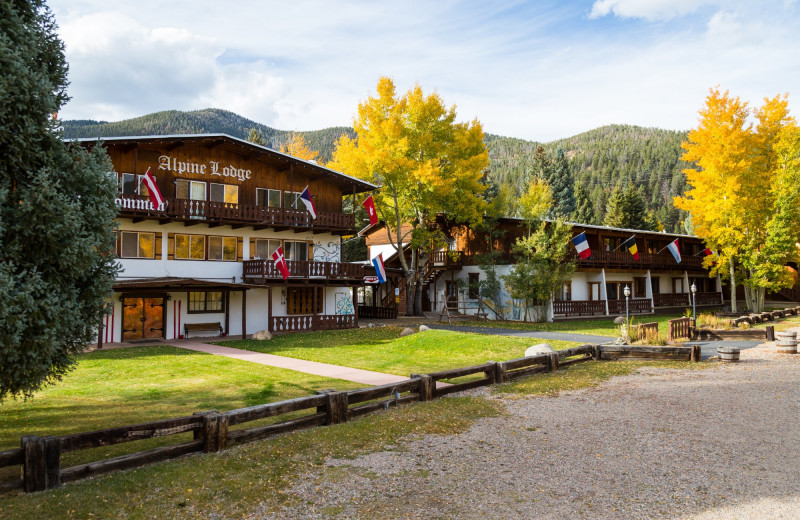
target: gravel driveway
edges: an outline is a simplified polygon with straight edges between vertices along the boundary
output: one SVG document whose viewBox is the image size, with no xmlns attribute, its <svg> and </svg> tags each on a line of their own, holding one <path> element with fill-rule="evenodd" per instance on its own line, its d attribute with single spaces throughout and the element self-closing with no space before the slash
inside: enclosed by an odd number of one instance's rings
<svg viewBox="0 0 800 520">
<path fill-rule="evenodd" d="M 548 397 L 505 399 L 508 415 L 478 421 L 467 433 L 449 436 L 429 436 L 404 442 L 398 449 L 365 455 L 354 460 L 329 460 L 324 477 L 311 473 L 296 490 L 306 501 L 306 506 L 259 518 L 392 518 L 467 519 L 512 518 L 593 519 L 618 518 L 763 519 L 800 518 L 800 356 L 778 356 L 761 347 L 742 351 L 742 363 L 695 371 L 646 369 L 635 375 L 616 378 L 595 388 Z M 485 388 L 473 392 L 490 396 Z"/>
</svg>

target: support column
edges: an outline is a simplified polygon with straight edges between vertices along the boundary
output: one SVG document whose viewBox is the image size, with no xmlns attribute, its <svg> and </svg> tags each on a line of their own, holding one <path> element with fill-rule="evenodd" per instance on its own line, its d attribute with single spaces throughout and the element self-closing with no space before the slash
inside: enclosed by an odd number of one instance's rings
<svg viewBox="0 0 800 520">
<path fill-rule="evenodd" d="M 273 297 L 272 290 L 272 286 L 268 286 L 268 310 L 267 314 L 268 322 L 268 328 L 267 326 L 269 332 L 273 332 L 272 311 L 272 301 Z"/>
<path fill-rule="evenodd" d="M 601 293 L 605 303 L 605 313 L 608 317 L 609 311 L 608 298 L 606 284 L 606 275 L 605 270 L 606 269 L 602 268 L 601 273 L 602 281 L 602 285 L 601 287 L 602 293 Z"/>
<path fill-rule="evenodd" d="M 648 268 L 646 275 L 646 297 L 650 299 L 651 303 L 651 312 L 655 312 L 654 298 L 652 290 L 651 272 Z"/>
<path fill-rule="evenodd" d="M 358 288 L 359 287 L 355 286 L 352 289 L 353 298 L 354 318 L 354 327 L 357 328 L 358 326 L 358 317 L 359 319 L 358 309 L 357 294 Z"/>
<path fill-rule="evenodd" d="M 242 334 L 244 340 L 247 336 L 246 317 L 246 312 L 247 308 L 246 303 L 246 289 L 242 289 Z"/>
<path fill-rule="evenodd" d="M 692 302 L 690 288 L 688 273 L 688 271 L 684 271 L 684 290 L 688 297 L 688 303 L 691 307 Z"/>
<path fill-rule="evenodd" d="M 226 335 L 230 336 L 230 291 L 226 291 L 223 293 L 224 301 L 225 313 L 225 317 L 224 330 Z"/>
</svg>

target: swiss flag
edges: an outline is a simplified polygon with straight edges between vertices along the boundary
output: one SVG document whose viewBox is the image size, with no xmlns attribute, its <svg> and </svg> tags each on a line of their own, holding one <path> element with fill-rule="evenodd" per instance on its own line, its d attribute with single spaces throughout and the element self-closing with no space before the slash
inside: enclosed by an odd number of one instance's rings
<svg viewBox="0 0 800 520">
<path fill-rule="evenodd" d="M 289 276 L 289 272 L 282 248 L 279 246 L 272 255 L 275 265 L 278 270 L 281 274 L 284 280 L 287 280 Z"/>
<path fill-rule="evenodd" d="M 362 204 L 362 205 L 367 211 L 369 215 L 370 221 L 370 226 L 378 224 L 378 219 L 372 195 L 369 195 Z"/>
</svg>

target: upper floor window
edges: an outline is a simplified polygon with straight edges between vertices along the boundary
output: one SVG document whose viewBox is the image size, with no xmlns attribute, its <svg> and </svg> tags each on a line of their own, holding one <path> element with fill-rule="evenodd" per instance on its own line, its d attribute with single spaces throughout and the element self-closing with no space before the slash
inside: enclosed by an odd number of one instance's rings
<svg viewBox="0 0 800 520">
<path fill-rule="evenodd" d="M 125 232 L 121 232 L 121 252 L 120 256 L 123 258 L 154 258 L 155 252 L 155 233 Z"/>
<path fill-rule="evenodd" d="M 120 176 L 120 190 L 122 195 L 139 195 L 148 196 L 149 194 L 146 184 L 142 183 L 142 179 L 145 175 L 139 175 L 131 173 L 122 173 Z"/>
<path fill-rule="evenodd" d="M 209 200 L 211 201 L 228 203 L 233 204 L 238 204 L 239 200 L 239 186 L 233 185 L 214 183 L 210 183 L 210 187 Z"/>
<path fill-rule="evenodd" d="M 176 199 L 201 200 L 206 200 L 206 182 L 179 179 L 175 181 L 176 183 Z"/>
<path fill-rule="evenodd" d="M 307 242 L 301 242 L 285 241 L 284 248 L 284 255 L 287 260 L 298 261 L 304 261 L 308 260 L 308 251 L 309 247 Z"/>
<path fill-rule="evenodd" d="M 281 246 L 281 240 L 255 239 L 255 251 L 250 253 L 252 256 L 262 259 L 271 259 L 273 254 L 277 248 Z"/>
<path fill-rule="evenodd" d="M 305 209 L 305 206 L 300 199 L 301 192 L 294 192 L 286 191 L 284 194 L 284 207 L 294 209 Z"/>
<path fill-rule="evenodd" d="M 618 239 L 614 237 L 603 237 L 603 251 L 613 251 L 617 249 L 618 245 Z"/>
<path fill-rule="evenodd" d="M 199 235 L 176 234 L 174 245 L 174 258 L 182 260 L 205 260 L 205 236 Z"/>
<path fill-rule="evenodd" d="M 259 206 L 270 207 L 274 207 L 278 208 L 281 207 L 281 191 L 272 189 L 260 188 L 256 188 L 256 204 Z"/>
<path fill-rule="evenodd" d="M 236 237 L 232 237 L 210 236 L 208 239 L 208 260 L 229 261 L 237 261 L 237 241 Z"/>
</svg>

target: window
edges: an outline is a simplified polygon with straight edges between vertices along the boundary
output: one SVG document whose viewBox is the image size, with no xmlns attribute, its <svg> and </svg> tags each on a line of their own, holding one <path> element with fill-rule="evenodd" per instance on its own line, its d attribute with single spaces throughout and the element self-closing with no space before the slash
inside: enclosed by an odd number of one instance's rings
<svg viewBox="0 0 800 520">
<path fill-rule="evenodd" d="M 656 294 L 660 294 L 660 278 L 658 277 L 651 277 L 651 284 L 652 294 L 654 295 Z"/>
<path fill-rule="evenodd" d="M 224 312 L 224 302 L 223 293 L 220 291 L 209 291 L 207 292 L 188 292 L 188 299 L 189 302 L 188 313 L 215 313 Z"/>
<path fill-rule="evenodd" d="M 322 288 L 303 288 L 289 287 L 287 290 L 287 314 L 321 314 L 323 310 L 323 295 Z M 315 292 L 316 290 L 316 306 L 314 306 Z"/>
<path fill-rule="evenodd" d="M 294 209 L 305 209 L 305 205 L 301 202 L 300 198 L 301 192 L 294 192 L 286 191 L 284 194 L 284 207 Z"/>
<path fill-rule="evenodd" d="M 646 248 L 648 253 L 651 254 L 657 254 L 660 250 L 660 245 L 659 241 L 655 240 L 648 240 L 650 239 L 646 240 Z"/>
<path fill-rule="evenodd" d="M 281 208 L 281 191 L 277 190 L 261 188 L 256 188 L 256 204 L 259 206 Z"/>
<path fill-rule="evenodd" d="M 618 239 L 613 237 L 603 237 L 603 251 L 613 251 L 617 249 L 618 245 Z"/>
<path fill-rule="evenodd" d="M 281 241 L 279 240 L 255 239 L 255 251 L 250 253 L 254 258 L 267 259 L 271 259 L 273 254 L 277 248 L 281 246 Z"/>
<path fill-rule="evenodd" d="M 589 300 L 598 300 L 602 299 L 600 292 L 600 282 L 588 282 L 588 290 Z"/>
<path fill-rule="evenodd" d="M 565 280 L 555 292 L 555 300 L 570 301 L 571 299 L 571 282 Z"/>
<path fill-rule="evenodd" d="M 468 299 L 478 299 L 480 291 L 480 273 L 468 273 Z"/>
<path fill-rule="evenodd" d="M 284 255 L 287 260 L 298 261 L 304 261 L 308 260 L 308 242 L 299 242 L 285 241 L 284 248 Z"/>
<path fill-rule="evenodd" d="M 146 184 L 142 183 L 142 179 L 145 175 L 138 175 L 131 173 L 122 173 L 120 176 L 120 189 L 122 195 L 138 195 L 149 196 L 149 191 L 147 188 Z"/>
<path fill-rule="evenodd" d="M 621 291 L 621 284 L 618 282 L 611 282 L 606 284 L 606 291 L 607 299 L 610 300 L 620 299 Z"/>
<path fill-rule="evenodd" d="M 197 235 L 193 235 L 175 234 L 174 258 L 182 260 L 205 260 L 205 236 Z"/>
<path fill-rule="evenodd" d="M 633 297 L 640 298 L 647 298 L 646 293 L 647 277 L 635 277 L 633 285 Z"/>
<path fill-rule="evenodd" d="M 229 185 L 225 184 L 211 183 L 209 187 L 209 200 L 217 202 L 221 202 L 233 204 L 238 204 L 239 200 L 239 187 L 236 185 Z"/>
<path fill-rule="evenodd" d="M 123 258 L 154 258 L 155 250 L 155 233 L 121 232 L 121 252 L 120 256 Z"/>
<path fill-rule="evenodd" d="M 204 182 L 187 180 L 183 179 L 178 179 L 176 182 L 176 199 L 199 200 L 206 200 L 206 183 Z"/>
<path fill-rule="evenodd" d="M 229 261 L 237 261 L 237 237 L 228 237 L 212 236 L 208 238 L 208 260 Z"/>
<path fill-rule="evenodd" d="M 684 289 L 683 285 L 684 279 L 682 278 L 673 278 L 672 281 L 672 292 L 675 293 L 684 293 Z"/>
</svg>

